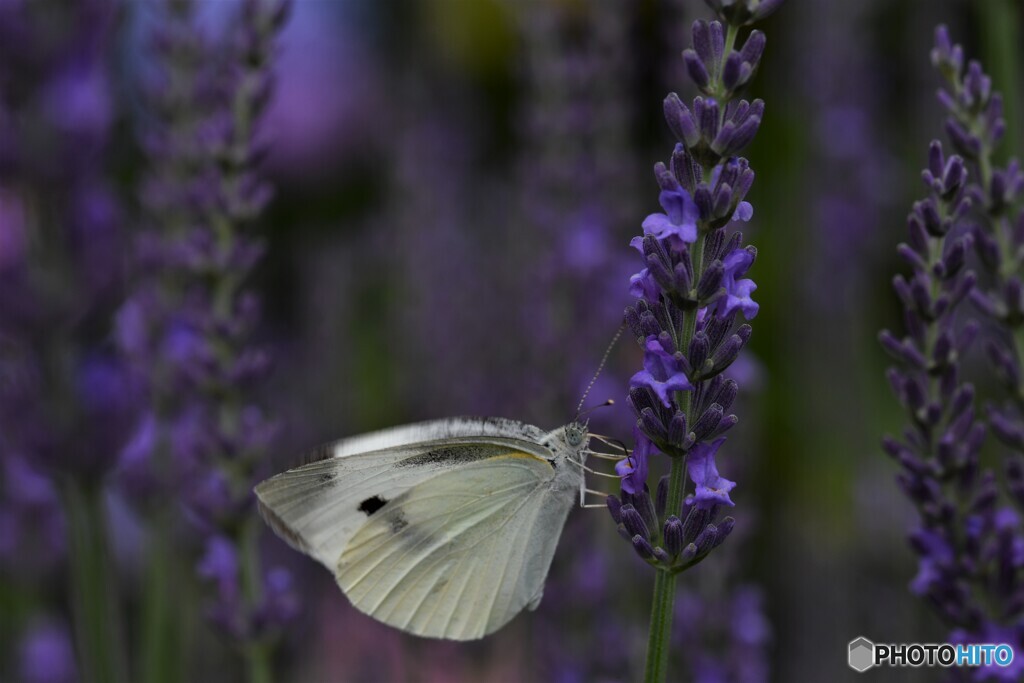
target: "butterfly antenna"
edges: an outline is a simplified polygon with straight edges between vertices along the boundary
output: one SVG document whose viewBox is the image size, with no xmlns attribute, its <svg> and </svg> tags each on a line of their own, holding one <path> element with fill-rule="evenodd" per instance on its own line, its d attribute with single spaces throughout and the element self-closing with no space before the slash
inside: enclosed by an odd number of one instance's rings
<svg viewBox="0 0 1024 683">
<path fill-rule="evenodd" d="M 581 411 L 588 395 L 603 370 L 612 351 L 622 334 L 625 328 L 625 322 L 619 326 L 619 327 L 605 351 L 595 373 L 586 388 L 577 407 L 575 420 L 581 416 Z M 613 404 L 613 401 L 608 401 L 600 407 Z"/>
</svg>

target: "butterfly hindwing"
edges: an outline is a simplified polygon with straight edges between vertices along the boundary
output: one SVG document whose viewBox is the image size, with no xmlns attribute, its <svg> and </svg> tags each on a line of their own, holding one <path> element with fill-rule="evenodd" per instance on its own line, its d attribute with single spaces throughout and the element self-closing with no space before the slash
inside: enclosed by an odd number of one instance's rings
<svg viewBox="0 0 1024 683">
<path fill-rule="evenodd" d="M 479 638 L 493 632 L 539 598 L 562 526 L 573 500 L 573 491 L 557 494 L 549 487 L 554 474 L 550 462 L 525 452 L 511 451 L 432 477 L 381 507 L 352 537 L 337 560 L 336 579 L 356 608 L 390 625 L 421 636 L 465 640 Z"/>
</svg>

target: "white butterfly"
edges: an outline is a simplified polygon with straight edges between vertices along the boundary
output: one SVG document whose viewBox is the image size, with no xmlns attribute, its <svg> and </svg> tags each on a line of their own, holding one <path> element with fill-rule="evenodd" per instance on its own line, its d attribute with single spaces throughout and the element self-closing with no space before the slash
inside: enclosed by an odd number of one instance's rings
<svg viewBox="0 0 1024 683">
<path fill-rule="evenodd" d="M 275 532 L 293 547 L 313 557 L 334 573 L 337 583 L 357 609 L 389 625 L 420 636 L 458 640 L 477 639 L 496 631 L 524 609 L 538 606 L 554 551 L 577 491 L 583 504 L 585 462 L 589 438 L 585 425 L 575 422 L 551 432 L 507 419 L 455 418 L 399 427 L 340 441 L 316 451 L 310 463 L 262 481 L 255 489 L 262 515 Z"/>
</svg>

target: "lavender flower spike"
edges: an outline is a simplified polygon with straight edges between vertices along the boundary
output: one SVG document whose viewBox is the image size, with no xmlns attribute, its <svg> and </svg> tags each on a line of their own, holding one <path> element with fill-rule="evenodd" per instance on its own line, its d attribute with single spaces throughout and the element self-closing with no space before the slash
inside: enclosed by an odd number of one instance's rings
<svg viewBox="0 0 1024 683">
<path fill-rule="evenodd" d="M 265 454 L 277 427 L 246 390 L 266 376 L 270 355 L 253 345 L 252 334 L 259 315 L 259 298 L 242 286 L 263 252 L 260 243 L 245 230 L 267 203 L 271 191 L 258 175 L 259 125 L 271 91 L 276 38 L 288 14 L 289 0 L 245 0 L 222 41 L 203 35 L 195 3 L 167 0 L 153 45 L 159 73 L 147 92 L 152 124 L 143 137 L 150 170 L 140 197 L 151 227 L 139 238 L 136 264 L 140 273 L 138 289 L 119 314 L 119 344 L 149 388 L 150 403 L 123 462 L 129 490 L 138 497 L 161 495 L 184 504 L 206 551 L 202 558 L 193 558 L 196 573 L 208 586 L 206 616 L 245 657 L 252 679 L 268 679 L 270 647 L 297 610 L 290 579 L 275 568 L 265 572 L 259 565 L 258 524 L 251 487 L 264 476 Z"/>
<path fill-rule="evenodd" d="M 703 94 L 688 106 L 673 92 L 663 102 L 667 125 L 678 141 L 667 165 L 659 162 L 654 169 L 665 214 L 652 214 L 642 224 L 643 233 L 630 242 L 641 255 L 644 267 L 629 279 L 629 290 L 638 300 L 625 311 L 625 322 L 644 351 L 644 367 L 630 379 L 628 402 L 636 417 L 634 455 L 616 469 L 623 478 L 621 500 L 611 496 L 608 507 L 617 526 L 639 557 L 656 569 L 646 681 L 665 681 L 676 575 L 696 565 L 727 538 L 735 525 L 732 517 L 719 517 L 720 507 L 733 505 L 730 494 L 737 484 L 720 475 L 715 458 L 738 419 L 728 411 L 736 394 L 736 383 L 722 377 L 750 338 L 751 326 L 740 321 L 755 318 L 759 305 L 751 298 L 757 284 L 744 276 L 753 264 L 757 250 L 743 246 L 742 234 L 729 228 L 731 222 L 749 220 L 753 209 L 744 199 L 755 178 L 747 160 L 736 156 L 754 139 L 763 117 L 764 101 L 737 100 L 734 95 L 751 81 L 765 47 L 764 34 L 753 30 L 740 50 L 735 48 L 740 28 L 768 14 L 781 3 L 776 1 L 745 0 L 736 2 L 709 2 L 723 21 L 696 21 L 692 27 L 693 47 L 682 54 L 689 74 Z M 659 452 L 671 460 L 671 475 L 659 485 L 656 505 L 643 482 L 649 460 Z M 695 489 L 687 494 L 687 464 Z"/>
<path fill-rule="evenodd" d="M 976 60 L 964 67 L 963 48 L 952 44 L 945 27 L 938 28 L 932 60 L 949 84 L 938 96 L 947 111 L 946 132 L 959 155 L 946 156 L 940 142 L 933 142 L 922 178 L 930 195 L 915 204 L 908 220 L 909 240 L 897 250 L 913 271 L 910 277 L 897 276 L 893 283 L 905 311 L 906 335 L 902 338 L 883 330 L 879 341 L 897 362 L 887 376 L 910 421 L 902 439 L 886 437 L 882 447 L 901 465 L 897 484 L 918 509 L 921 524 L 910 533 L 910 544 L 919 558 L 919 572 L 910 585 L 913 592 L 926 598 L 952 630 L 950 642 L 1007 642 L 1019 651 L 1024 645 L 1019 625 L 1024 612 L 1024 567 L 1018 557 L 1024 534 L 1018 515 L 999 493 L 1002 487 L 1018 508 L 1024 507 L 1021 484 L 1024 460 L 1024 418 L 1020 413 L 1022 352 L 1021 279 L 1016 254 L 1020 254 L 1024 209 L 1010 210 L 1024 190 L 1024 181 L 1014 160 L 1005 168 L 995 168 L 991 156 L 1005 129 L 999 96 Z M 986 425 L 975 412 L 975 388 L 962 380 L 960 362 L 980 330 L 977 322 L 956 320 L 966 298 L 986 316 L 994 333 L 985 350 L 1008 393 L 1002 404 L 989 407 Z M 997 473 L 981 465 L 980 448 L 989 429 L 1008 449 L 1005 487 L 999 485 Z M 1020 667 L 992 667 L 979 671 L 977 677 L 1019 680 Z M 964 263 L 973 246 L 987 274 L 984 288 Z"/>
</svg>

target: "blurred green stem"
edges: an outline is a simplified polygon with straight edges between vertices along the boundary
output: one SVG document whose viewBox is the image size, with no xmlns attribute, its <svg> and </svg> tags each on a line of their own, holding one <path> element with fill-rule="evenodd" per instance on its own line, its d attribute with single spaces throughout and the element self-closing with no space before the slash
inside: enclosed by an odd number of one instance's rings
<svg viewBox="0 0 1024 683">
<path fill-rule="evenodd" d="M 104 489 L 98 482 L 85 482 L 69 478 L 62 486 L 69 533 L 69 557 L 79 673 L 84 683 L 122 683 L 127 681 L 126 651 L 123 641 L 115 580 L 106 523 Z"/>
<path fill-rule="evenodd" d="M 250 519 L 243 527 L 240 540 L 241 550 L 242 588 L 244 592 L 246 605 L 251 609 L 255 609 L 259 604 L 262 596 L 261 571 L 259 552 L 259 541 L 260 527 L 257 519 Z M 254 640 L 246 644 L 244 654 L 246 661 L 248 679 L 249 683 L 269 683 L 273 680 L 270 644 L 261 640 Z"/>
<path fill-rule="evenodd" d="M 173 683 L 182 680 L 182 662 L 183 658 L 181 634 L 180 604 L 177 598 L 172 599 L 172 582 L 178 574 L 175 566 L 177 558 L 170 550 L 172 542 L 172 520 L 168 511 L 160 510 L 155 516 L 153 523 L 154 531 L 147 555 L 148 562 L 143 607 L 142 664 L 142 679 L 148 683 Z"/>
<path fill-rule="evenodd" d="M 1008 123 L 1001 148 L 997 153 L 997 161 L 1024 152 L 1020 147 L 1016 122 L 1021 121 L 1020 80 L 1020 66 L 1023 58 L 1020 46 L 1019 28 L 1024 18 L 1024 3 L 1017 0 L 986 0 L 975 4 L 979 15 L 982 37 L 981 43 L 986 51 L 985 60 L 993 79 L 993 87 L 1002 92 L 1004 101 L 1004 118 Z"/>
</svg>

